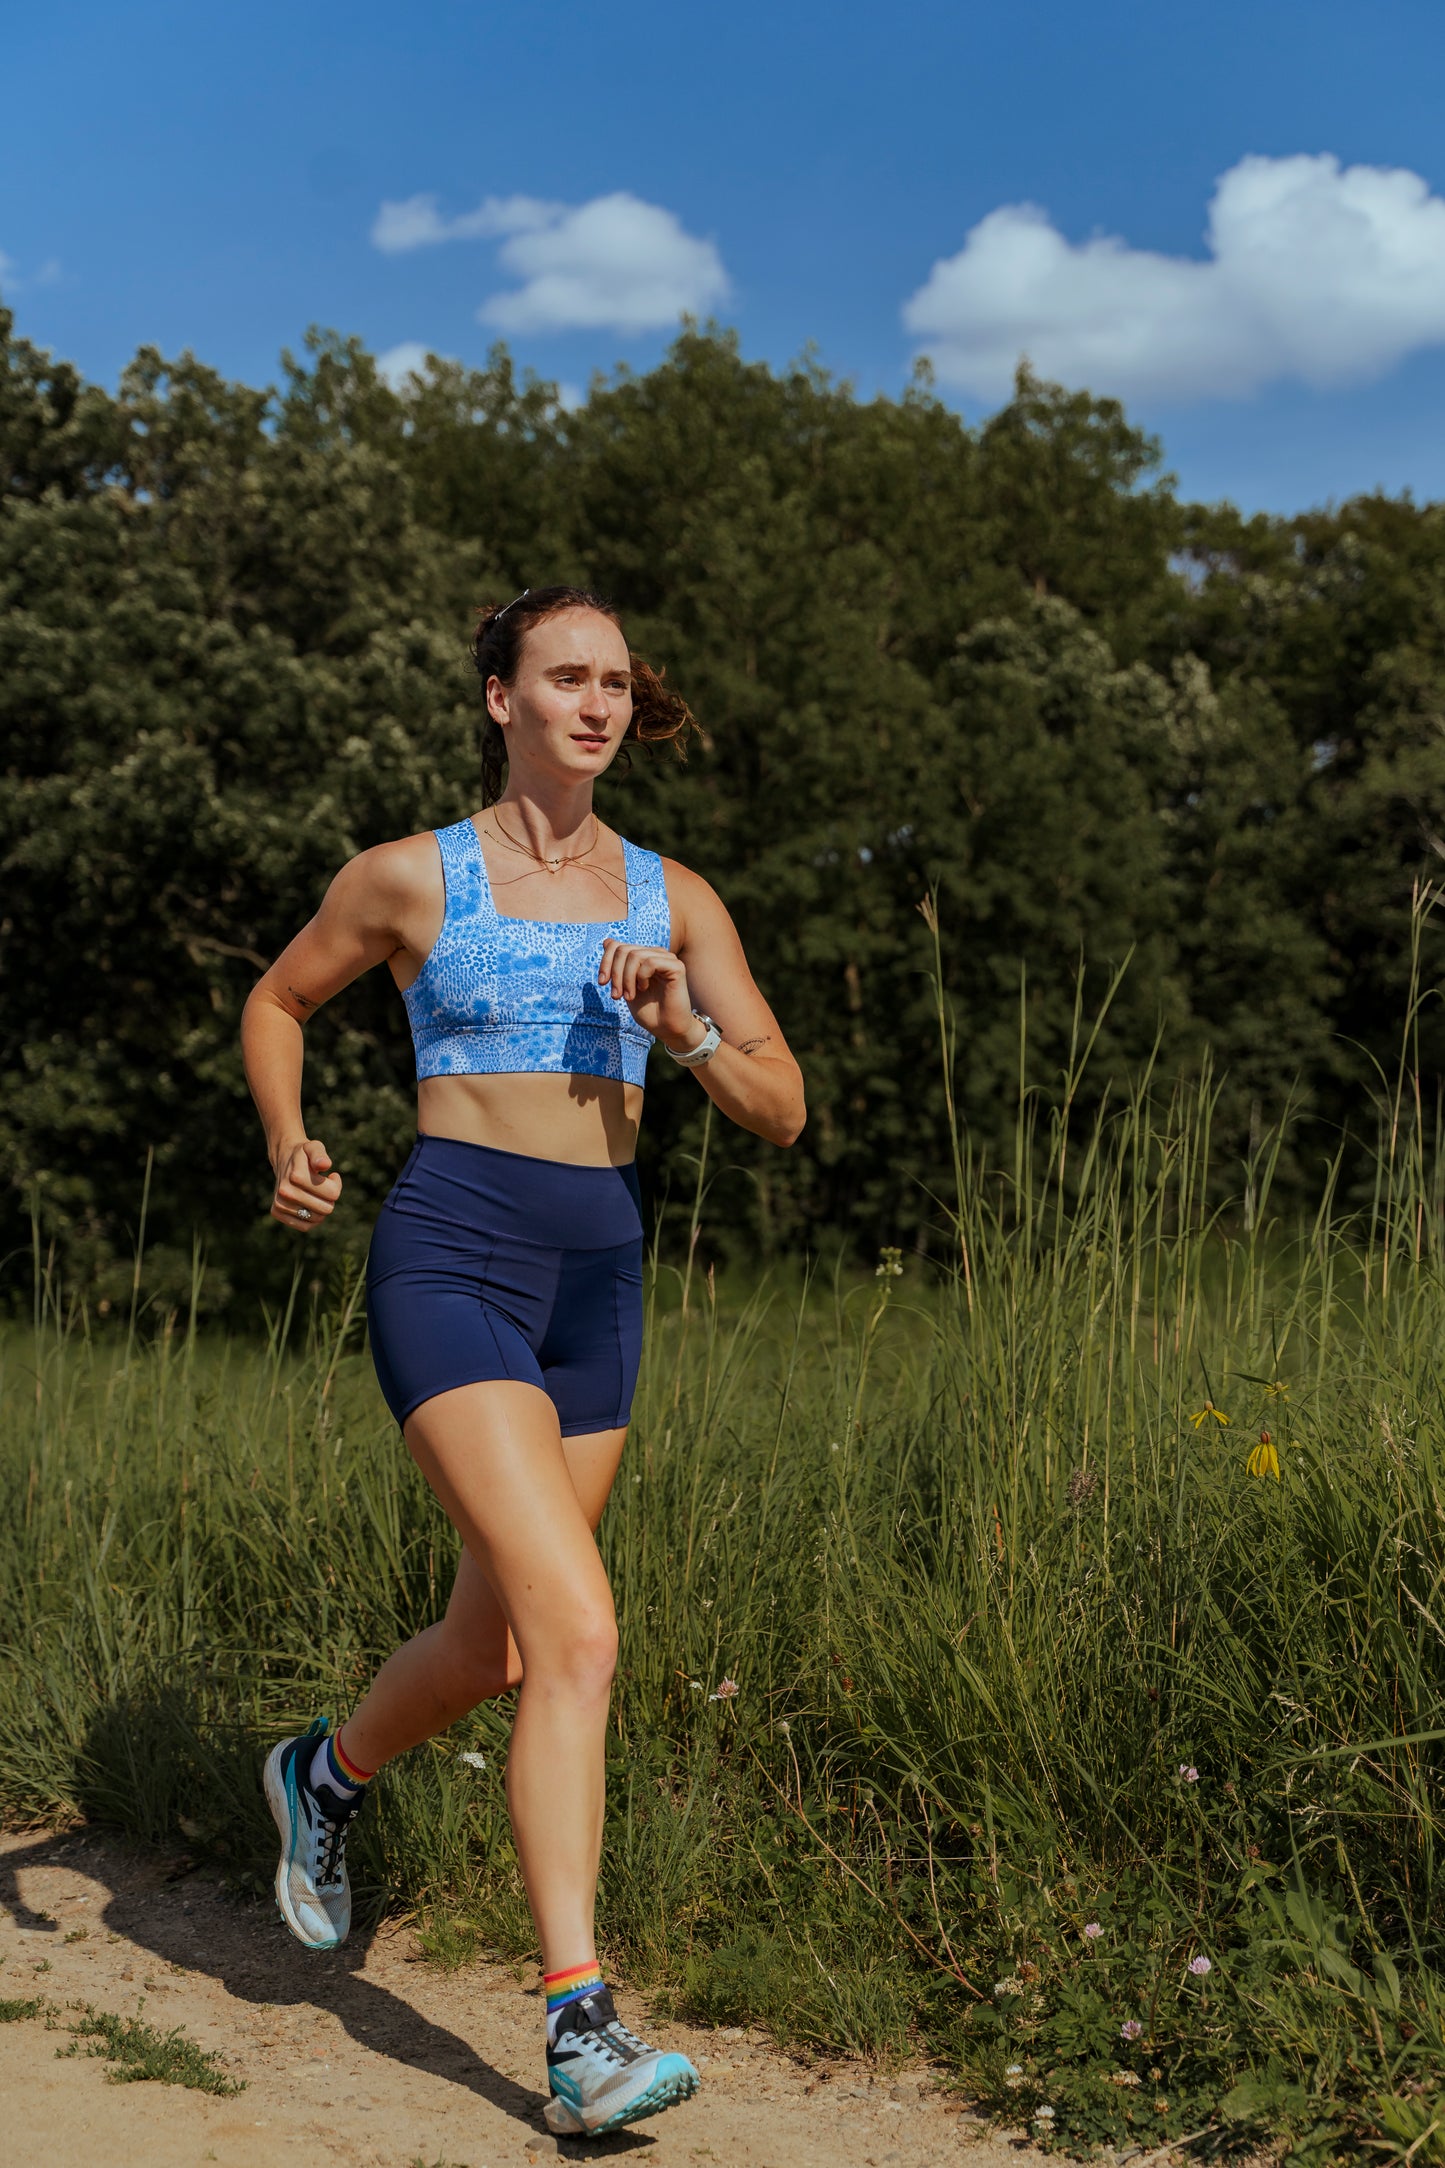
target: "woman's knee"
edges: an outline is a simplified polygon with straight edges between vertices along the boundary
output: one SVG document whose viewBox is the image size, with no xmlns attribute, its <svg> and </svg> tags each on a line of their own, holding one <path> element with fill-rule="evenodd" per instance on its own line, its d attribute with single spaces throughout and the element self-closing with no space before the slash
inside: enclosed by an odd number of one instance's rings
<svg viewBox="0 0 1445 2168">
<path fill-rule="evenodd" d="M 588 1677 L 603 1690 L 610 1689 L 616 1672 L 619 1652 L 619 1635 L 614 1613 L 609 1608 L 604 1614 L 600 1614 L 588 1640 L 584 1643 L 583 1658 Z"/>
<path fill-rule="evenodd" d="M 608 1694 L 616 1671 L 618 1652 L 618 1630 L 612 1608 L 599 1606 L 567 1619 L 565 1631 L 530 1638 L 526 1654 L 528 1672 L 553 1685 L 588 1698 Z"/>
</svg>

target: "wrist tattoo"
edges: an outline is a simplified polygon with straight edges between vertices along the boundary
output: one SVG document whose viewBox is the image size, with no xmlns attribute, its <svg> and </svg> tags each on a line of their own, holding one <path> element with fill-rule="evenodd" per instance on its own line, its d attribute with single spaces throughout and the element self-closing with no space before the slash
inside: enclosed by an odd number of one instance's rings
<svg viewBox="0 0 1445 2168">
<path fill-rule="evenodd" d="M 288 986 L 288 992 L 300 1008 L 310 1011 L 316 1008 L 318 1004 L 313 1000 L 301 993 L 293 987 Z"/>
<path fill-rule="evenodd" d="M 748 1054 L 769 1041 L 773 1035 L 766 1034 L 740 1044 L 737 1050 L 741 1053 Z"/>
</svg>

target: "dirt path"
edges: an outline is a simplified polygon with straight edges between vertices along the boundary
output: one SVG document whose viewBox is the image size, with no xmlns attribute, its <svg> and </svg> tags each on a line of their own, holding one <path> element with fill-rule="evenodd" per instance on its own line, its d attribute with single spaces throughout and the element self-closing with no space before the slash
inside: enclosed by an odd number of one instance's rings
<svg viewBox="0 0 1445 2168">
<path fill-rule="evenodd" d="M 943 2168 L 966 2155 L 972 2168 L 1043 2168 L 1043 2158 L 1021 2137 L 984 2136 L 979 2124 L 946 2103 L 922 2071 L 888 2081 L 838 2059 L 807 2067 L 744 2035 L 669 2025 L 652 2030 L 693 2057 L 705 2081 L 697 2099 L 603 2141 L 555 2140 L 544 2128 L 538 1979 L 486 1964 L 447 1974 L 416 1960 L 409 1930 L 386 1930 L 329 1954 L 303 1951 L 268 1905 L 228 1902 L 212 1874 L 137 1851 L 91 1830 L 56 1836 L 0 1837 L 0 2000 L 45 1998 L 63 2012 L 74 2002 L 146 2021 L 164 2032 L 179 2025 L 247 2087 L 229 2099 L 161 2083 L 110 2084 L 102 2060 L 56 2054 L 72 2037 L 37 2018 L 0 2025 L 0 2162 L 100 2168 L 263 2168 L 344 2158 L 356 2168 L 499 2168 L 499 2164 L 634 2155 L 639 2168 L 732 2168 Z M 618 1992 L 624 2020 L 647 2022 L 641 1998 Z"/>
</svg>

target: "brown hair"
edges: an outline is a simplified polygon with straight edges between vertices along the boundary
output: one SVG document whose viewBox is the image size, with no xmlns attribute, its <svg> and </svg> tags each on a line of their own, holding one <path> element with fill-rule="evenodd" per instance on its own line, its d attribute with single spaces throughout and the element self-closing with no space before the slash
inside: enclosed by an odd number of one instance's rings
<svg viewBox="0 0 1445 2168">
<path fill-rule="evenodd" d="M 515 680 L 526 633 L 549 616 L 568 608 L 586 608 L 600 612 L 621 628 L 616 606 L 594 592 L 562 584 L 532 590 L 504 605 L 482 605 L 469 647 L 483 688 L 494 675 L 509 687 Z M 687 735 L 698 727 L 683 698 L 663 686 L 663 671 L 656 672 L 629 651 L 632 675 L 633 713 L 620 750 L 624 773 L 631 767 L 630 745 L 671 744 L 678 760 L 685 760 Z M 481 752 L 483 805 L 491 805 L 500 797 L 507 758 L 504 732 L 488 713 L 484 720 Z"/>
</svg>

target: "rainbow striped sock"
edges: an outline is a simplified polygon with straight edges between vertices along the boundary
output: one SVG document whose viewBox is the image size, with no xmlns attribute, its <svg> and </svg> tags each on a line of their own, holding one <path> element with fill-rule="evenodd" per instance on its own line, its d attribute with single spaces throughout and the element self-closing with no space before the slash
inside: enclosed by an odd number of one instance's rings
<svg viewBox="0 0 1445 2168">
<path fill-rule="evenodd" d="M 312 1761 L 309 1774 L 312 1788 L 324 1783 L 345 1799 L 360 1791 L 376 1772 L 364 1770 L 347 1754 L 342 1746 L 339 1733 L 332 1733 L 320 1742 Z"/>
<path fill-rule="evenodd" d="M 596 1991 L 605 1985 L 600 1968 L 595 1959 L 586 1964 L 543 1975 L 546 1994 L 548 2043 L 555 2041 L 557 2018 L 565 2005 L 582 1996 Z"/>
</svg>

